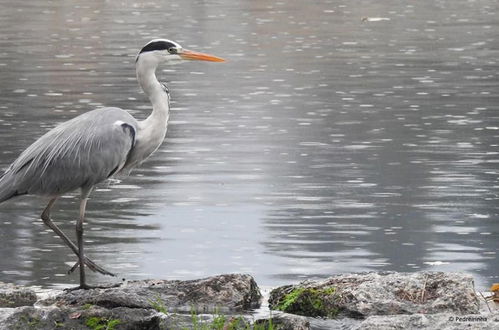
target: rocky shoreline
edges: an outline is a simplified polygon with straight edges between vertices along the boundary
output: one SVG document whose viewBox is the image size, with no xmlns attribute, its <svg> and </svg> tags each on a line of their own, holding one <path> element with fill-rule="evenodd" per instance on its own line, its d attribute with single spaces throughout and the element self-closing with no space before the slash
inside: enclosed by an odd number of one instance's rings
<svg viewBox="0 0 499 330">
<path fill-rule="evenodd" d="M 68 291 L 53 291 L 49 294 L 39 295 L 32 288 L 0 283 L 0 329 L 222 329 L 281 329 L 290 330 L 325 329 L 499 329 L 499 309 L 493 301 L 487 302 L 482 294 L 475 292 L 472 276 L 459 273 L 428 272 L 406 273 L 383 272 L 337 275 L 321 281 L 307 281 L 294 285 L 288 285 L 275 288 L 268 293 L 268 298 L 263 296 L 256 282 L 249 274 L 230 274 L 189 281 L 157 280 L 129 281 L 118 287 Z"/>
</svg>

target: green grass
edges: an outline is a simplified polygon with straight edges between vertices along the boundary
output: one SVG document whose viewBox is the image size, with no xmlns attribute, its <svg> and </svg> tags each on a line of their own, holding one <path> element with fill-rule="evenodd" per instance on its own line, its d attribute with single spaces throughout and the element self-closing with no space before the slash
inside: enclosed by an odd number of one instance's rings
<svg viewBox="0 0 499 330">
<path fill-rule="evenodd" d="M 149 300 L 149 304 L 150 303 L 152 308 L 159 312 L 164 314 L 168 314 L 168 311 L 165 305 L 165 304 L 159 295 L 157 296 L 156 296 L 154 300 Z"/>
<path fill-rule="evenodd" d="M 265 320 L 255 324 L 254 322 L 253 326 L 253 330 L 277 330 L 278 328 L 274 326 L 272 319 L 272 317 L 271 317 L 267 320 Z"/>
<path fill-rule="evenodd" d="M 230 316 L 222 314 L 216 309 L 213 315 L 213 319 L 206 321 L 202 320 L 194 306 L 191 306 L 191 327 L 182 329 L 183 330 L 187 330 L 191 329 L 196 330 L 276 330 L 272 323 L 271 318 L 269 321 L 252 324 L 241 316 Z M 149 300 L 151 307 L 157 311 L 175 317 L 175 313 L 172 314 L 168 312 L 164 302 L 159 295 L 153 299 Z M 100 328 L 94 330 L 102 330 Z"/>
<path fill-rule="evenodd" d="M 191 312 L 192 329 L 195 330 L 277 330 L 274 326 L 271 318 L 267 321 L 252 324 L 243 317 L 241 316 L 231 316 L 220 314 L 217 312 L 212 320 L 208 321 L 202 321 L 199 316 L 193 308 Z M 182 330 L 187 330 L 187 328 Z"/>
<path fill-rule="evenodd" d="M 40 321 L 40 319 L 36 317 L 32 317 L 24 315 L 23 314 L 20 318 L 21 323 L 25 323 L 29 328 L 35 328 L 39 325 Z"/>
<path fill-rule="evenodd" d="M 108 319 L 97 317 L 89 317 L 86 322 L 86 326 L 93 330 L 114 330 L 117 325 L 121 323 L 122 322 L 118 319 Z"/>
<path fill-rule="evenodd" d="M 64 327 L 64 323 L 62 322 L 54 321 L 54 327 L 57 328 L 62 328 Z"/>
</svg>

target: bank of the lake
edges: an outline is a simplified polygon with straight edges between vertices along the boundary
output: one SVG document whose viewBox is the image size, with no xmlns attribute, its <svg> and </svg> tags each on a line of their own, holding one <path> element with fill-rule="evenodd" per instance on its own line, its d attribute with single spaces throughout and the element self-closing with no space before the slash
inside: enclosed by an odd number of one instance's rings
<svg viewBox="0 0 499 330">
<path fill-rule="evenodd" d="M 487 293 L 476 293 L 473 279 L 470 275 L 459 273 L 429 272 L 408 273 L 386 272 L 364 273 L 336 275 L 322 281 L 305 281 L 299 284 L 276 287 L 263 294 L 252 276 L 243 274 L 227 274 L 196 280 L 183 281 L 175 280 L 147 280 L 123 282 L 120 286 L 97 288 L 89 290 L 46 290 L 0 283 L 0 329 L 225 329 L 395 329 L 494 329 L 499 323 L 499 310 L 494 301 L 486 299 Z"/>
</svg>

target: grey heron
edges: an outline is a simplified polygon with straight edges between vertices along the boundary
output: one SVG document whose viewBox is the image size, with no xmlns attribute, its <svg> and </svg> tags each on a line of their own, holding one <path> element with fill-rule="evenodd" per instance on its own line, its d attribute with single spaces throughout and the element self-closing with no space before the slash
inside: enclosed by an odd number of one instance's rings
<svg viewBox="0 0 499 330">
<path fill-rule="evenodd" d="M 87 200 L 95 185 L 119 173 L 125 173 L 143 162 L 161 145 L 166 135 L 170 106 L 170 97 L 168 89 L 157 80 L 155 72 L 160 63 L 173 63 L 185 60 L 197 60 L 217 62 L 224 62 L 222 58 L 185 49 L 176 42 L 165 39 L 153 39 L 141 49 L 136 58 L 136 75 L 140 86 L 152 104 L 152 112 L 144 121 L 137 121 L 125 110 L 113 107 L 101 108 L 87 112 L 57 126 L 42 136 L 20 154 L 0 178 L 0 203 L 20 195 L 31 194 L 50 197 L 48 204 L 41 214 L 41 218 L 45 224 L 54 231 L 77 256 L 78 260 L 69 273 L 79 267 L 79 288 L 88 289 L 85 276 L 85 264 L 92 270 L 107 275 L 114 275 L 96 264 L 84 254 L 83 234 L 84 230 L 83 225 Z M 57 199 L 62 195 L 77 189 L 81 190 L 79 215 L 76 225 L 76 245 L 51 221 L 50 211 Z"/>
</svg>

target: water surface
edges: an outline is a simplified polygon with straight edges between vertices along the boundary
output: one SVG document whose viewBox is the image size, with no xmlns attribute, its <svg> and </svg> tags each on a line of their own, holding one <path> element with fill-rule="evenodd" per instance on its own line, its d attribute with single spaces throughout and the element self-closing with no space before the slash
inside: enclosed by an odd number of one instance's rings
<svg viewBox="0 0 499 330">
<path fill-rule="evenodd" d="M 498 280 L 499 216 L 499 62 L 499 6 L 496 1 L 323 1 L 309 2 L 259 1 L 123 2 L 107 1 L 21 2 L 6 0 L 0 4 L 0 91 L 0 168 L 6 168 L 24 148 L 56 124 L 102 105 L 123 107 L 142 120 L 151 109 L 135 80 L 134 57 L 142 45 L 154 37 L 172 38 L 187 47 L 228 58 L 228 63 L 189 63 L 160 69 L 158 77 L 169 84 L 173 102 L 167 139 L 158 152 L 131 176 L 100 185 L 89 201 L 85 233 L 88 255 L 122 277 L 187 279 L 227 272 L 249 272 L 262 285 L 268 286 L 348 272 L 389 270 L 400 271 L 439 270 L 473 273 L 481 289 Z M 46 200 L 25 196 L 0 205 L 0 280 L 32 285 L 55 286 L 78 282 L 77 275 L 64 274 L 76 258 L 38 218 Z M 73 234 L 78 205 L 77 195 L 64 196 L 52 213 L 64 232 Z M 91 282 L 109 280 L 93 274 Z"/>
</svg>

